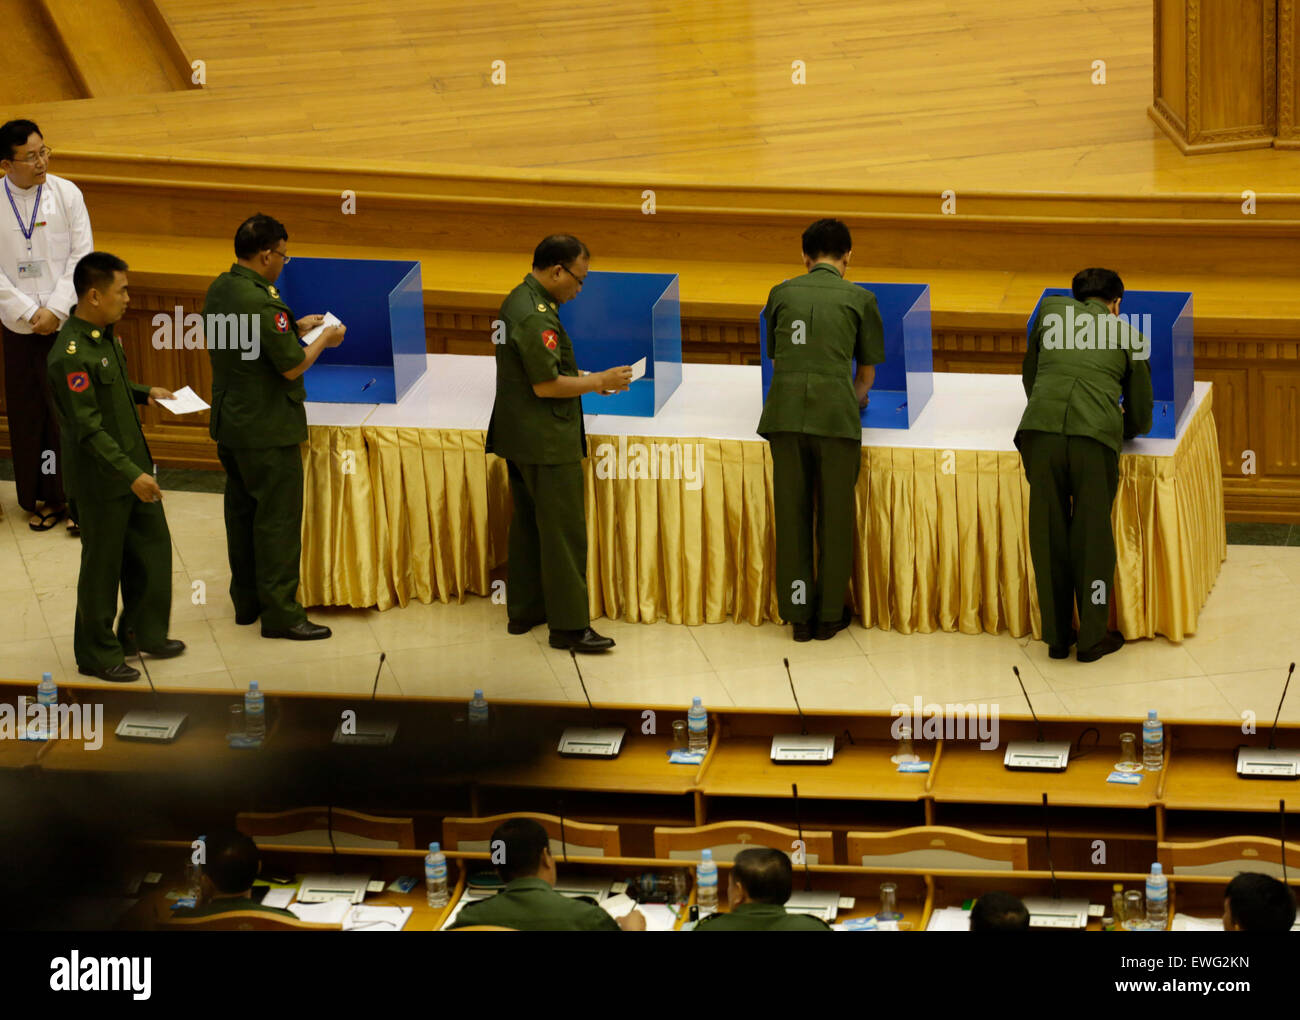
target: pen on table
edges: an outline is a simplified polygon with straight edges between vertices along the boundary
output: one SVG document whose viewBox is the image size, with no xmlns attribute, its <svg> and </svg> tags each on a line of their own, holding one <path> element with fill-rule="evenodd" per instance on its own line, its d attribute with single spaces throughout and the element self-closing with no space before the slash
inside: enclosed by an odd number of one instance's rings
<svg viewBox="0 0 1300 1020">
<path fill-rule="evenodd" d="M 363 392 L 371 386 L 376 383 L 377 379 L 372 378 L 365 384 L 361 388 Z"/>
</svg>

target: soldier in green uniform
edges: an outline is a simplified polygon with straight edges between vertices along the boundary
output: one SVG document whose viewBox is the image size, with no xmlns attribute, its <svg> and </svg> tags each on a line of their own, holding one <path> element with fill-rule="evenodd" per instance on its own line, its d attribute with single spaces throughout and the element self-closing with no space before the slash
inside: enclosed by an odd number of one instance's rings
<svg viewBox="0 0 1300 1020">
<path fill-rule="evenodd" d="M 273 285 L 288 262 L 286 229 L 275 219 L 258 213 L 240 225 L 235 237 L 236 262 L 210 285 L 203 308 L 213 376 L 210 432 L 227 475 L 224 506 L 231 577 L 230 591 L 238 625 L 250 625 L 260 618 L 262 637 L 307 640 L 329 638 L 330 628 L 310 622 L 297 598 L 300 568 L 303 473 L 300 445 L 308 439 L 303 376 L 324 350 L 341 344 L 346 327 L 329 326 L 305 349 L 298 338 L 322 323 L 321 314 L 296 319 Z M 257 339 L 252 345 L 235 341 L 250 335 Z"/>
<path fill-rule="evenodd" d="M 844 279 L 851 257 L 851 233 L 841 221 L 825 219 L 813 223 L 801 237 L 806 274 L 773 287 L 763 314 L 774 373 L 756 432 L 769 441 L 773 465 L 777 584 L 782 618 L 792 623 L 795 641 L 827 640 L 847 626 L 852 615 L 845 602 L 853 561 L 856 483 L 862 456 L 861 408 L 867 404 L 876 365 L 884 361 L 883 327 L 874 294 Z M 814 535 L 818 551 L 814 576 Z M 856 378 L 850 365 L 857 360 Z"/>
<path fill-rule="evenodd" d="M 205 917 L 237 911 L 251 911 L 268 914 L 286 919 L 296 919 L 292 911 L 266 906 L 251 897 L 253 884 L 261 870 L 260 854 L 254 840 L 242 832 L 228 830 L 213 833 L 203 838 L 206 854 L 201 870 L 199 902 L 193 908 L 179 908 L 174 913 L 174 917 Z"/>
<path fill-rule="evenodd" d="M 504 822 L 493 831 L 490 844 L 500 878 L 507 884 L 495 896 L 464 906 L 451 927 L 490 925 L 529 931 L 598 931 L 645 930 L 645 917 L 636 909 L 617 922 L 603 909 L 587 898 L 573 899 L 556 892 L 553 888 L 558 872 L 545 828 L 533 818 L 513 818 Z"/>
<path fill-rule="evenodd" d="M 788 913 L 784 906 L 792 892 L 792 868 L 790 858 L 783 852 L 772 848 L 756 847 L 741 851 L 735 856 L 728 885 L 728 913 L 715 913 L 698 922 L 695 931 L 831 931 L 830 927 L 820 919 L 809 915 Z"/>
<path fill-rule="evenodd" d="M 78 302 L 62 327 L 48 357 L 48 374 L 61 424 L 62 466 L 71 515 L 80 527 L 82 548 L 74 629 L 74 652 L 80 673 L 116 683 L 137 680 L 140 672 L 125 663 L 124 656 L 141 650 L 159 658 L 172 658 L 185 650 L 182 641 L 167 638 L 171 604 L 171 541 L 153 465 L 134 405 L 173 397 L 170 391 L 129 381 L 125 356 L 111 327 L 122 318 L 129 302 L 126 262 L 109 253 L 91 252 L 76 264 L 73 280 Z M 114 632 L 120 586 L 123 608 Z"/>
<path fill-rule="evenodd" d="M 508 632 L 521 635 L 540 623 L 549 623 L 551 647 L 601 653 L 615 644 L 590 628 L 586 567 L 586 530 L 582 461 L 588 453 L 580 395 L 590 392 L 615 393 L 629 388 L 632 368 L 624 365 L 597 373 L 581 373 L 577 367 L 573 347 L 557 313 L 558 305 L 578 296 L 589 267 L 589 251 L 577 238 L 558 234 L 544 239 L 534 251 L 532 272 L 504 299 L 495 335 L 496 395 L 485 448 L 506 460 L 514 508 L 509 533 Z"/>
<path fill-rule="evenodd" d="M 1030 486 L 1029 535 L 1044 638 L 1052 658 L 1063 659 L 1077 640 L 1079 662 L 1091 662 L 1121 648 L 1125 638 L 1108 627 L 1116 558 L 1110 515 L 1118 483 L 1118 463 L 1123 441 L 1151 430 L 1153 397 L 1148 363 L 1149 340 L 1116 317 L 1125 288 L 1118 274 L 1106 269 L 1086 269 L 1074 276 L 1071 298 L 1053 296 L 1044 299 L 1029 342 L 1022 373 L 1028 404 L 1015 435 Z M 1072 627 L 1076 598 L 1080 623 L 1077 635 Z"/>
</svg>

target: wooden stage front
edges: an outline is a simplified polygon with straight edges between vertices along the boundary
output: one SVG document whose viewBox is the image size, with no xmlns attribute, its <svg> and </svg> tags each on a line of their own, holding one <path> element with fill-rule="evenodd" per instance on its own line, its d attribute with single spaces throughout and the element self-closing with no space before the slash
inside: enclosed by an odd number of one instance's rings
<svg viewBox="0 0 1300 1020">
<path fill-rule="evenodd" d="M 1195 292 L 1197 379 L 1213 382 L 1225 496 L 1230 519 L 1300 520 L 1300 194 L 1299 153 L 1274 149 L 1184 157 L 1152 122 L 1152 3 L 1120 0 L 1085 7 L 1062 0 L 974 0 L 711 4 L 630 0 L 616 9 L 540 11 L 527 3 L 327 0 L 266 6 L 247 0 L 153 0 L 160 67 L 155 92 L 114 88 L 112 69 L 124 47 L 119 34 L 85 31 L 61 52 L 76 65 L 63 77 L 0 69 L 0 86 L 26 104 L 5 114 L 36 119 L 56 153 L 52 169 L 84 188 L 99 246 L 132 263 L 133 308 L 122 328 L 138 376 L 205 392 L 211 382 L 202 352 L 153 351 L 148 342 L 154 312 L 198 309 L 209 281 L 229 264 L 234 226 L 255 210 L 285 221 L 293 255 L 421 258 L 429 352 L 487 353 L 489 325 L 501 297 L 526 271 L 530 248 L 547 232 L 574 231 L 592 247 L 596 268 L 679 272 L 687 359 L 748 364 L 757 359 L 756 314 L 772 284 L 799 271 L 798 234 L 816 216 L 840 215 L 855 229 L 854 279 L 931 283 L 936 370 L 1016 372 L 1027 318 L 1042 287 L 1063 285 L 1084 264 L 1115 267 L 1130 288 Z M 165 422 L 150 408 L 147 428 L 160 463 L 216 466 L 203 417 Z M 202 68 L 202 86 L 175 78 L 184 64 Z"/>
</svg>

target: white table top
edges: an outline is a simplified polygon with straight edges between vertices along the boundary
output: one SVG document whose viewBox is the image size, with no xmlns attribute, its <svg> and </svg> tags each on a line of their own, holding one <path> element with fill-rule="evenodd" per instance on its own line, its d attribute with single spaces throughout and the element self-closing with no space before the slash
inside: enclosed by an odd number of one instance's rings
<svg viewBox="0 0 1300 1020">
<path fill-rule="evenodd" d="M 935 372 L 933 396 L 912 429 L 863 429 L 864 446 L 1015 452 L 1014 435 L 1026 403 L 1019 374 L 967 374 Z M 755 431 L 762 410 L 761 367 L 683 363 L 681 385 L 655 418 L 587 414 L 586 432 L 596 435 L 629 435 L 762 441 Z M 428 355 L 429 370 L 398 404 L 305 404 L 310 425 L 473 429 L 487 430 L 495 393 L 495 360 L 488 356 Z M 1172 456 L 1197 408 L 1210 392 L 1210 383 L 1197 382 L 1174 439 L 1136 439 L 1125 444 L 1125 453 L 1155 456 Z"/>
</svg>

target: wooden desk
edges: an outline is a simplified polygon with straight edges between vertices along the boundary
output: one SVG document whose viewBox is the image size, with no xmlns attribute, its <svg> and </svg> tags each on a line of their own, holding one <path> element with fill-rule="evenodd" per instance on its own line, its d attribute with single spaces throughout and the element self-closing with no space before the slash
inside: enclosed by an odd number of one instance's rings
<svg viewBox="0 0 1300 1020">
<path fill-rule="evenodd" d="M 778 764 L 771 761 L 771 737 L 738 736 L 723 740 L 702 775 L 701 790 L 707 796 L 790 798 L 792 783 L 797 783 L 800 800 L 859 799 L 866 795 L 874 800 L 916 802 L 926 796 L 927 773 L 900 773 L 890 758 L 898 744 L 862 739 L 836 750 L 833 762 L 828 765 Z M 924 761 L 930 755 L 932 748 L 918 743 L 917 752 Z"/>
</svg>

